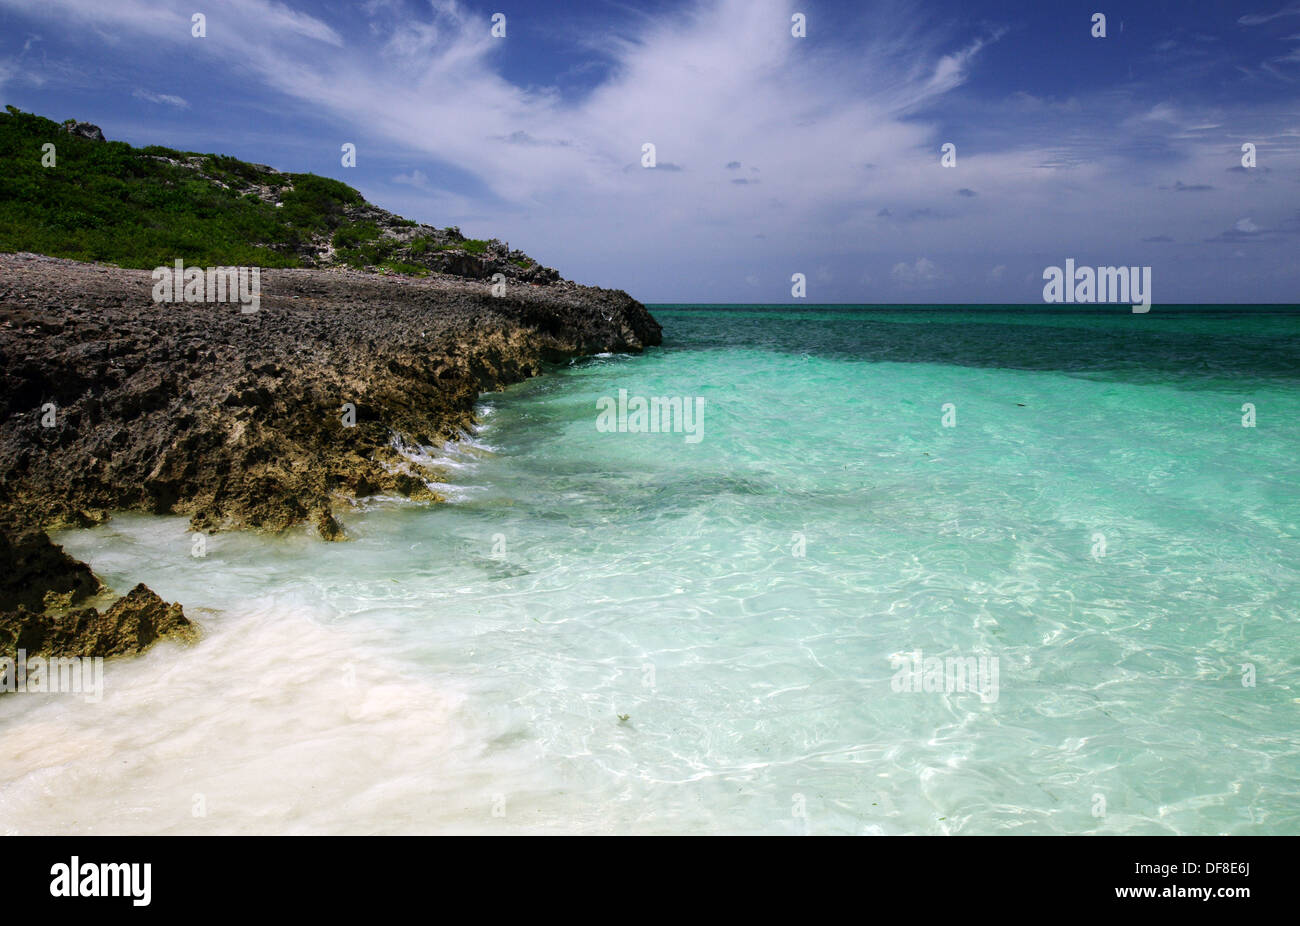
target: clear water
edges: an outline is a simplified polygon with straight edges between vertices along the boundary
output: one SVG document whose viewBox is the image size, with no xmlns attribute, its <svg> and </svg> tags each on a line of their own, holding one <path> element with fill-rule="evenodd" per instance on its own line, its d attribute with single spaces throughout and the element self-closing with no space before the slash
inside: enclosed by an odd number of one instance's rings
<svg viewBox="0 0 1300 926">
<path fill-rule="evenodd" d="M 1300 578 L 1300 311 L 1157 307 L 1148 315 L 1052 309 L 809 311 L 657 308 L 667 342 L 644 356 L 592 358 L 485 399 L 482 431 L 444 460 L 452 503 L 434 508 L 377 499 L 343 518 L 352 541 L 331 546 L 307 536 L 216 535 L 203 559 L 193 558 L 183 519 L 128 516 L 59 539 L 121 590 L 143 580 L 203 624 L 203 642 L 108 663 L 104 701 L 29 694 L 0 697 L 0 832 L 545 832 L 1278 834 L 1300 832 L 1300 682 L 1296 647 Z M 596 401 L 619 393 L 706 398 L 702 435 L 598 432 Z M 895 691 L 895 656 L 919 650 L 928 656 L 986 656 L 999 660 L 997 698 L 969 690 Z M 1257 427 L 1242 427 L 1243 403 L 1256 406 Z M 955 405 L 955 427 L 943 426 L 944 403 Z"/>
</svg>

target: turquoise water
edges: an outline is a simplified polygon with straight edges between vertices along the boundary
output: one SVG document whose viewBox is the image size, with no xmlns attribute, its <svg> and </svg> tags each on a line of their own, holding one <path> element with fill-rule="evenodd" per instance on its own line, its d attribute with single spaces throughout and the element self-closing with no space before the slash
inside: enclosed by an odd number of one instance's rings
<svg viewBox="0 0 1300 926">
<path fill-rule="evenodd" d="M 0 818 L 24 833 L 75 819 L 90 831 L 954 833 L 1271 834 L 1300 832 L 1300 684 L 1296 646 L 1300 580 L 1300 311 L 1155 307 L 1149 315 L 1036 308 L 819 310 L 656 307 L 666 343 L 642 356 L 594 357 L 484 399 L 482 430 L 441 460 L 451 504 L 434 508 L 376 499 L 343 518 L 350 543 L 218 534 L 204 559 L 193 558 L 183 519 L 128 517 L 60 539 L 112 581 L 145 581 L 203 623 L 204 643 L 109 666 L 107 706 L 0 707 L 0 736 L 42 731 L 102 742 L 124 771 L 69 748 L 0 760 Z M 699 435 L 598 431 L 597 401 L 620 394 L 705 399 Z M 898 691 L 896 658 L 919 650 L 926 656 L 996 659 L 997 687 Z M 193 791 L 220 807 L 199 820 L 188 812 Z M 1254 404 L 1256 427 L 1243 427 L 1243 404 Z"/>
</svg>

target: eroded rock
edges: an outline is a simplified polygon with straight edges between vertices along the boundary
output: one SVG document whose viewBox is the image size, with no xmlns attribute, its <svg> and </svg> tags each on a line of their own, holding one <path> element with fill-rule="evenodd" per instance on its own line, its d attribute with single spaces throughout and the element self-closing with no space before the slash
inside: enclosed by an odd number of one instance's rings
<svg viewBox="0 0 1300 926">
<path fill-rule="evenodd" d="M 276 532 L 327 515 L 348 499 L 381 492 L 436 502 L 428 483 L 441 481 L 393 448 L 437 445 L 472 428 L 477 396 L 539 373 L 547 363 L 604 351 L 636 351 L 660 342 L 660 328 L 644 307 L 624 293 L 558 282 L 543 286 L 513 282 L 499 298 L 487 283 L 452 277 L 388 277 L 341 270 L 262 270 L 261 309 L 249 315 L 233 304 L 152 302 L 150 272 L 21 255 L 0 255 L 0 510 L 22 510 L 38 525 L 91 523 L 110 510 L 188 514 L 196 531 L 248 528 Z M 326 522 L 321 536 L 340 536 Z"/>
<path fill-rule="evenodd" d="M 38 611 L 45 607 L 47 597 L 51 597 L 51 605 L 68 607 L 96 593 L 101 586 L 86 564 L 76 561 L 51 541 L 45 533 L 35 528 L 27 528 L 12 534 L 0 530 L 0 612 L 22 608 Z"/>
<path fill-rule="evenodd" d="M 428 484 L 442 479 L 416 462 L 416 450 L 457 438 L 472 426 L 478 395 L 540 373 L 547 364 L 597 352 L 633 352 L 660 343 L 660 327 L 641 304 L 620 291 L 578 286 L 535 264 L 494 241 L 481 259 L 514 267 L 504 295 L 494 295 L 489 282 L 452 276 L 392 277 L 341 270 L 262 270 L 261 309 L 248 315 L 232 304 L 153 302 L 151 273 L 19 253 L 0 256 L 0 652 L 104 656 L 141 652 L 162 636 L 192 637 L 196 631 L 177 604 L 169 605 L 141 584 L 104 612 L 78 605 L 100 588 L 89 568 L 68 556 L 43 533 L 44 527 L 95 525 L 119 510 L 186 514 L 197 532 L 241 528 L 278 532 L 309 521 L 324 540 L 347 539 L 333 512 L 353 499 L 384 492 L 435 504 L 443 499 Z M 492 268 L 483 262 L 454 268 L 470 277 Z"/>
<path fill-rule="evenodd" d="M 82 608 L 60 613 L 30 611 L 24 607 L 0 613 L 0 655 L 14 656 L 19 649 L 31 656 L 111 656 L 135 654 L 144 651 L 164 636 L 190 641 L 197 637 L 197 628 L 184 614 L 180 605 L 167 603 L 145 585 L 139 584 L 102 613 L 94 608 Z"/>
</svg>

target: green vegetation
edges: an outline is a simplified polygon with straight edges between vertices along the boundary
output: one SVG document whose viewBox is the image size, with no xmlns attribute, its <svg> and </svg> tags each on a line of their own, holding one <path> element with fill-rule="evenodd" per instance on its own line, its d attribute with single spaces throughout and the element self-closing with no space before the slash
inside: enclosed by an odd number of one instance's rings
<svg viewBox="0 0 1300 926">
<path fill-rule="evenodd" d="M 366 242 L 354 247 L 336 248 L 335 257 L 338 262 L 357 269 L 363 269 L 368 266 L 377 266 L 386 261 L 397 247 L 396 242 L 388 240 L 381 240 L 370 242 Z"/>
<path fill-rule="evenodd" d="M 111 262 L 125 267 L 150 268 L 181 258 L 193 264 L 300 267 L 299 247 L 316 235 L 334 232 L 345 224 L 344 207 L 363 202 L 359 192 L 338 181 L 309 174 L 277 174 L 231 157 L 183 152 L 154 145 L 138 149 L 121 142 L 97 142 L 67 134 L 53 121 L 9 107 L 0 120 L 0 251 L 31 251 L 60 257 Z M 349 255 L 358 259 L 366 249 L 383 250 L 359 236 Z M 55 166 L 41 166 L 45 143 L 55 144 Z M 264 188 L 266 198 L 247 188 L 251 185 Z"/>
<path fill-rule="evenodd" d="M 0 116 L 0 252 L 24 251 L 144 269 L 167 265 L 179 257 L 191 265 L 286 267 L 312 265 L 324 240 L 332 242 L 336 262 L 359 269 L 373 267 L 388 272 L 425 275 L 430 269 L 412 261 L 452 250 L 483 256 L 500 242 L 465 238 L 455 226 L 436 234 L 423 233 L 404 244 L 393 236 L 395 229 L 416 229 L 419 223 L 393 216 L 376 221 L 349 221 L 349 208 L 367 205 L 358 191 L 340 181 L 305 173 L 282 173 L 229 156 L 180 151 L 156 145 L 135 148 L 123 142 L 93 141 L 66 132 L 58 123 L 8 106 Z M 48 144 L 54 145 L 54 165 L 44 166 Z M 525 257 L 512 262 L 525 270 L 535 264 Z"/>
<path fill-rule="evenodd" d="M 366 222 L 354 224 L 341 229 L 333 235 L 332 243 L 335 248 L 355 248 L 363 242 L 373 241 L 379 238 L 380 234 L 378 227 L 372 222 Z"/>
<path fill-rule="evenodd" d="M 387 263 L 396 267 L 396 262 L 389 261 L 389 257 L 399 246 L 395 240 L 382 238 L 378 226 L 373 222 L 360 222 L 340 228 L 333 236 L 332 243 L 335 249 L 335 257 L 339 262 L 358 269 L 368 266 L 378 266 Z"/>
<path fill-rule="evenodd" d="M 380 269 L 406 275 L 423 276 L 427 276 L 431 271 L 426 267 L 397 260 L 389 259 L 382 261 L 377 265 Z"/>
</svg>

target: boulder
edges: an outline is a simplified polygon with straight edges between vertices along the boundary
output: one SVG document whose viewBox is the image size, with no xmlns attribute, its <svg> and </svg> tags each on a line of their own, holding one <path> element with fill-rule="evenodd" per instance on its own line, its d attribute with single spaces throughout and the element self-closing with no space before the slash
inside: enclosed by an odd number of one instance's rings
<svg viewBox="0 0 1300 926">
<path fill-rule="evenodd" d="M 63 131 L 73 135 L 93 141 L 104 142 L 105 138 L 100 127 L 87 122 L 81 122 L 70 120 L 62 124 Z"/>
</svg>

